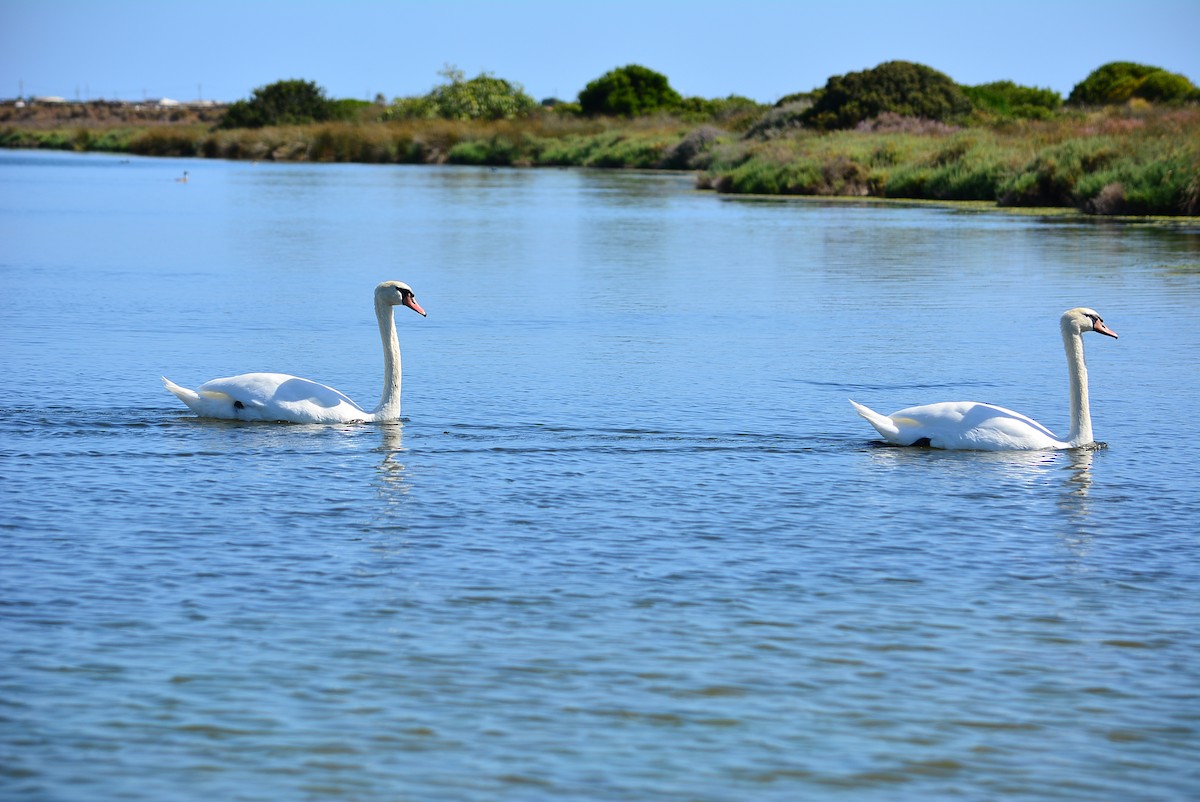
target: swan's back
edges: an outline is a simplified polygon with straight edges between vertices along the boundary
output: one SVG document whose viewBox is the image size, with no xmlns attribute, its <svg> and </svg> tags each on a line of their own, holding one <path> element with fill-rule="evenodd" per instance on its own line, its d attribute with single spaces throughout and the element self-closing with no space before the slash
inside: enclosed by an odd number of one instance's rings
<svg viewBox="0 0 1200 802">
<path fill-rule="evenodd" d="M 920 445 L 944 449 L 1001 450 L 1031 450 L 1065 448 L 1067 444 L 1059 440 L 1045 427 L 1025 415 L 1000 406 L 976 402 L 945 402 L 909 407 L 885 416 L 852 401 L 857 411 L 890 443 L 903 446 Z"/>
<path fill-rule="evenodd" d="M 298 423 L 330 423 L 371 420 L 372 416 L 339 391 L 314 381 L 286 374 L 274 373 L 251 373 L 215 379 L 203 384 L 194 391 L 174 384 L 163 377 L 164 386 L 201 417 L 257 421 L 282 421 Z"/>
</svg>

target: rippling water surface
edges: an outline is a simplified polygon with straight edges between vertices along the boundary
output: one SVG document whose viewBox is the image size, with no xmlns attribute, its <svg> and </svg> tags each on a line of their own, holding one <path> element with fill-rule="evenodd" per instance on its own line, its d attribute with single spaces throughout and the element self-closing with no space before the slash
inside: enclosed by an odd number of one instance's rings
<svg viewBox="0 0 1200 802">
<path fill-rule="evenodd" d="M 1200 231 L 1086 223 L 932 208 L 725 199 L 692 190 L 688 177 L 576 171 L 242 164 L 0 152 L 0 369 L 0 795 L 9 800 L 398 800 L 1184 799 L 1200 796 L 1200 502 L 1195 401 L 1200 393 Z M 1097 308 L 1122 339 L 1086 338 L 1098 450 L 994 455 L 881 447 L 846 398 L 888 411 L 913 403 L 968 398 L 1010 405 L 1065 434 L 1068 397 L 1057 315 L 1077 304 Z M 405 368 L 404 421 L 396 425 L 286 426 L 197 420 L 159 385 L 160 374 L 186 386 L 251 369 L 293 372 L 335 385 L 368 408 L 378 399 L 381 360 L 369 293 L 380 279 L 407 280 L 430 317 L 398 313 Z"/>
</svg>

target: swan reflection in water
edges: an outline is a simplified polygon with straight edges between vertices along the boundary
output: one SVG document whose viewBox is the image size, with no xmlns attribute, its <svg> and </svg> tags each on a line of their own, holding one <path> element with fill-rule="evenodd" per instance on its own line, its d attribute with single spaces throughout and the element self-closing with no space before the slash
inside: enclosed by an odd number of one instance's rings
<svg viewBox="0 0 1200 802">
<path fill-rule="evenodd" d="M 1068 463 L 1064 468 L 1068 474 L 1064 488 L 1063 507 L 1070 507 L 1072 501 L 1079 501 L 1086 502 L 1093 480 L 1091 471 L 1095 454 L 1098 448 L 1093 448 L 1074 449 L 1067 451 Z M 1076 512 L 1084 516 L 1088 515 L 1086 503 L 1082 503 Z M 1099 448 L 1105 447 L 1102 443 Z"/>
<path fill-rule="evenodd" d="M 1087 556 L 1093 544 L 1092 528 L 1096 525 L 1090 520 L 1091 512 L 1089 493 L 1094 480 L 1092 471 L 1093 463 L 1098 447 L 1072 449 L 1065 452 L 1068 462 L 1062 468 L 1065 472 L 1063 490 L 1059 497 L 1058 507 L 1067 517 L 1060 536 L 1068 550 L 1079 560 Z M 1072 566 L 1076 570 L 1083 570 L 1083 563 L 1077 562 Z"/>
<path fill-rule="evenodd" d="M 873 466 L 888 471 L 925 472 L 931 481 L 962 487 L 964 492 L 1000 499 L 1018 495 L 1030 504 L 1054 499 L 1053 529 L 1076 559 L 1084 557 L 1090 549 L 1093 538 L 1092 532 L 1099 524 L 1092 514 L 1090 494 L 1094 480 L 1093 467 L 1096 456 L 1106 448 L 1105 444 L 1097 443 L 1090 446 L 1063 450 L 989 452 L 985 451 L 960 451 L 878 445 L 869 449 Z"/>
<path fill-rule="evenodd" d="M 378 424 L 372 428 L 377 429 L 381 436 L 380 445 L 374 450 L 383 457 L 378 466 L 379 486 L 379 498 L 387 504 L 398 504 L 410 489 L 406 475 L 406 467 L 402 459 L 403 451 L 403 423 L 395 422 Z"/>
</svg>

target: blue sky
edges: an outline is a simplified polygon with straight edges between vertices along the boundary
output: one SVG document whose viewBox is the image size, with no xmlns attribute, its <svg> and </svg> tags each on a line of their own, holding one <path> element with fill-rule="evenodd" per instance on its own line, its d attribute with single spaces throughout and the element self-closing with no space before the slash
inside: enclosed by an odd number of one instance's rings
<svg viewBox="0 0 1200 802">
<path fill-rule="evenodd" d="M 857 1 L 763 0 L 613 0 L 598 2 L 534 0 L 340 0 L 0 0 L 0 98 L 52 94 L 72 99 L 202 98 L 229 101 L 249 97 L 255 87 L 293 77 L 317 82 L 332 98 L 421 95 L 443 80 L 437 73 L 449 63 L 472 77 L 484 71 L 521 84 L 532 97 L 573 99 L 588 82 L 615 67 L 635 62 L 665 74 L 679 93 L 712 98 L 736 93 L 763 102 L 823 85 L 828 77 L 898 59 L 924 63 L 967 85 L 1005 79 L 1066 93 L 1092 70 L 1110 60 L 1128 60 L 1160 66 L 1200 82 L 1200 0 L 1006 0 Z"/>
</svg>

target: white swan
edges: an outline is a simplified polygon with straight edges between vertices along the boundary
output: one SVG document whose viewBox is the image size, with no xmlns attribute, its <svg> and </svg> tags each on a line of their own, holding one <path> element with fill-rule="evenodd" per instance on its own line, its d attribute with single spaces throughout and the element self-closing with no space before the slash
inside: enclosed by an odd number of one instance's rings
<svg viewBox="0 0 1200 802">
<path fill-rule="evenodd" d="M 1089 407 L 1087 373 L 1081 336 L 1083 332 L 1093 331 L 1117 338 L 1094 310 L 1082 307 L 1066 310 L 1059 321 L 1069 369 L 1071 430 L 1066 440 L 1059 440 L 1046 428 L 1032 419 L 1006 408 L 977 402 L 944 402 L 906 408 L 885 417 L 851 400 L 853 406 L 889 443 L 906 446 L 919 445 L 945 449 L 1012 450 L 1066 449 L 1087 445 L 1094 441 Z"/>
<path fill-rule="evenodd" d="M 398 281 L 386 281 L 375 287 L 374 302 L 384 354 L 384 385 L 380 402 L 373 411 L 367 412 L 338 390 L 313 381 L 281 373 L 251 373 L 208 381 L 195 390 L 180 387 L 162 376 L 164 386 L 201 417 L 258 421 L 273 421 L 299 423 L 377 422 L 397 420 L 400 416 L 401 400 L 401 358 L 392 307 L 403 305 L 426 317 L 408 285 Z"/>
</svg>

